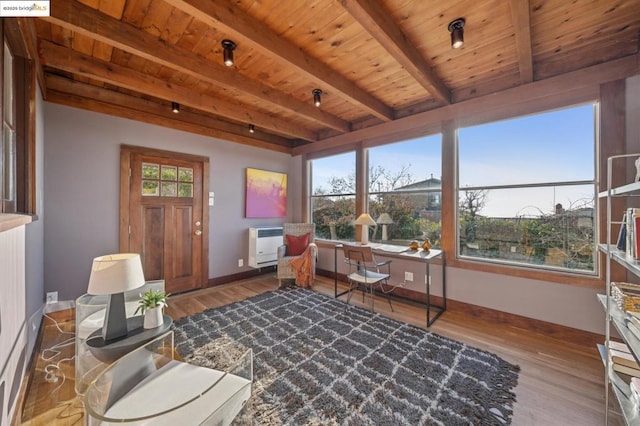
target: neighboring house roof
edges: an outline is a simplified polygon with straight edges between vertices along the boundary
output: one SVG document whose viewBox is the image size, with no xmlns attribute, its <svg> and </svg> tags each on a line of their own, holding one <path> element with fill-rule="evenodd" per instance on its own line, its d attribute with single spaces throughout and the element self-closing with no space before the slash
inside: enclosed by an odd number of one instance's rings
<svg viewBox="0 0 640 426">
<path fill-rule="evenodd" d="M 402 186 L 394 189 L 395 191 L 404 190 L 415 190 L 424 189 L 441 188 L 441 180 L 436 178 L 432 178 Z"/>
</svg>

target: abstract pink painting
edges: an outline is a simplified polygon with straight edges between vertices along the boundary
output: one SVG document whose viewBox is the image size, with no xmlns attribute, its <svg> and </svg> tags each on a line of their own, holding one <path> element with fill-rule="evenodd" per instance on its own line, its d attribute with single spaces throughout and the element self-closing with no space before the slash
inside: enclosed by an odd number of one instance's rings
<svg viewBox="0 0 640 426">
<path fill-rule="evenodd" d="M 263 218 L 286 217 L 287 191 L 287 174 L 250 168 L 246 168 L 246 218 Z"/>
</svg>

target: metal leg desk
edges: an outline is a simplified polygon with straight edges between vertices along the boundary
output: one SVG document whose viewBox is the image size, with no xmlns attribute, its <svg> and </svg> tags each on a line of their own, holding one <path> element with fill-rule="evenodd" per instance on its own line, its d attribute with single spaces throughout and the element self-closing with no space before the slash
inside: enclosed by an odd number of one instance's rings
<svg viewBox="0 0 640 426">
<path fill-rule="evenodd" d="M 420 261 L 425 263 L 426 280 L 426 326 L 429 327 L 439 318 L 446 309 L 446 304 L 447 300 L 446 293 L 446 261 L 444 251 L 440 250 L 432 249 L 426 254 L 424 250 L 393 252 L 377 249 L 375 244 L 371 244 L 375 253 L 382 256 L 401 259 Z M 442 304 L 436 304 L 431 302 L 431 273 L 430 275 L 431 260 L 440 258 L 442 269 Z M 334 245 L 334 297 L 337 298 L 347 293 L 348 290 L 338 293 L 338 269 L 337 252 L 343 248 L 343 244 Z"/>
</svg>

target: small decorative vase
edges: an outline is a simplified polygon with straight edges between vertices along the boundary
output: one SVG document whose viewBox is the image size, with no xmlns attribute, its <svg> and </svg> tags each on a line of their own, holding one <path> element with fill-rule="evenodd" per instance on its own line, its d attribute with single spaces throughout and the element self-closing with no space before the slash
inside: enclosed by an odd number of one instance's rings
<svg viewBox="0 0 640 426">
<path fill-rule="evenodd" d="M 157 307 L 145 310 L 143 328 L 148 329 L 158 327 L 163 324 L 163 318 L 162 305 Z"/>
<path fill-rule="evenodd" d="M 427 252 L 429 252 L 432 247 L 432 245 L 429 239 L 427 237 L 424 242 L 422 246 L 423 250 Z"/>
</svg>

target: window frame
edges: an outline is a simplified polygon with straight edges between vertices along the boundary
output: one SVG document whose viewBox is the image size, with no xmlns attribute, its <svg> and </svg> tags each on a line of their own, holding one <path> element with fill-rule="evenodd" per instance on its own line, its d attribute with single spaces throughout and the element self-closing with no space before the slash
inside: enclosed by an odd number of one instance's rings
<svg viewBox="0 0 640 426">
<path fill-rule="evenodd" d="M 370 207 L 371 197 L 388 195 L 393 196 L 424 196 L 429 204 L 434 197 L 438 199 L 439 211 L 440 219 L 439 223 L 440 229 L 438 233 L 440 236 L 436 240 L 434 236 L 429 236 L 434 248 L 440 248 L 440 240 L 442 232 L 442 213 L 443 209 L 442 200 L 442 194 L 443 190 L 441 169 L 442 165 L 442 147 L 443 135 L 439 132 L 433 132 L 428 134 L 415 137 L 410 137 L 387 143 L 369 147 L 364 150 L 365 156 L 366 184 L 364 185 L 365 193 L 365 211 L 371 214 L 372 212 Z M 430 143 L 438 144 L 438 151 L 440 164 L 439 177 L 433 176 L 424 180 L 436 179 L 440 181 L 440 186 L 436 187 L 421 189 L 402 189 L 383 191 L 376 191 L 372 190 L 370 181 L 371 163 L 371 151 L 377 148 L 414 142 L 419 139 L 426 139 L 420 142 L 427 144 Z M 390 242 L 369 237 L 370 241 L 379 242 L 383 244 L 398 245 L 404 244 Z M 428 138 L 439 138 L 439 141 L 427 141 Z M 422 239 L 422 237 L 415 236 L 407 239 Z M 406 186 L 421 182 L 419 181 L 404 185 Z M 432 153 L 430 150 L 424 150 L 428 153 Z M 373 217 L 374 221 L 378 218 Z"/>
<path fill-rule="evenodd" d="M 304 215 L 309 223 L 314 223 L 314 199 L 324 199 L 334 197 L 353 197 L 354 201 L 354 220 L 358 213 L 358 198 L 357 194 L 358 184 L 358 152 L 352 149 L 348 149 L 340 152 L 333 152 L 324 156 L 320 156 L 312 158 L 306 158 L 303 163 L 306 165 L 306 173 L 303 173 L 303 176 L 307 176 L 307 184 L 304 185 L 308 190 L 307 203 L 308 213 Z M 354 155 L 354 163 L 355 183 L 356 191 L 354 192 L 318 195 L 313 194 L 314 187 L 313 176 L 313 161 L 315 161 L 341 155 L 352 154 Z M 316 239 L 336 243 L 348 242 L 351 240 L 324 238 L 318 235 L 318 224 L 316 224 Z M 354 233 L 354 237 L 357 238 L 357 234 Z"/>
<path fill-rule="evenodd" d="M 455 258 L 460 261 L 494 264 L 500 266 L 530 269 L 575 276 L 599 277 L 601 272 L 597 246 L 598 240 L 599 211 L 597 202 L 598 186 L 598 173 L 597 162 L 599 147 L 599 140 L 597 132 L 599 125 L 599 104 L 597 100 L 589 102 L 583 102 L 556 108 L 548 109 L 529 114 L 524 114 L 507 119 L 513 120 L 575 108 L 586 106 L 592 106 L 593 126 L 593 178 L 581 180 L 548 181 L 533 183 L 524 182 L 519 183 L 461 186 L 459 181 L 460 169 L 460 145 L 459 131 L 461 126 L 455 129 L 455 161 L 456 183 L 453 189 L 455 197 L 455 238 L 454 242 Z M 568 268 L 544 264 L 531 264 L 499 258 L 488 258 L 463 254 L 461 244 L 461 225 L 460 194 L 467 191 L 540 188 L 553 187 L 576 186 L 579 185 L 591 186 L 593 190 L 593 239 L 592 256 L 594 264 L 594 271 L 577 269 L 573 270 Z M 480 126 L 498 123 L 504 120 L 494 120 L 480 124 Z"/>
<path fill-rule="evenodd" d="M 28 22 L 24 21 L 20 22 L 18 18 L 5 18 L 0 21 L 0 32 L 3 47 L 0 57 L 3 65 L 0 74 L 0 79 L 4 82 L 4 48 L 5 42 L 13 55 L 13 79 L 15 122 L 15 161 L 13 165 L 13 179 L 15 183 L 13 203 L 5 203 L 4 186 L 5 164 L 4 159 L 0 157 L 0 213 L 13 213 L 33 215 L 36 220 L 36 198 L 35 177 L 36 171 L 35 156 L 35 106 L 36 62 L 30 58 L 23 33 L 24 27 Z M 0 108 L 4 123 L 4 92 L 5 88 L 3 83 L 2 92 L 3 103 Z M 0 151 L 4 151 L 4 131 L 0 143 Z"/>
<path fill-rule="evenodd" d="M 474 106 L 453 109 L 452 114 L 446 117 L 429 117 L 418 127 L 409 122 L 406 129 L 398 132 L 395 125 L 389 131 L 363 138 L 354 136 L 341 145 L 325 150 L 301 150 L 302 161 L 302 217 L 309 220 L 310 181 L 308 160 L 327 156 L 353 149 L 360 150 L 367 147 L 396 142 L 400 138 L 427 136 L 438 132 L 442 134 L 442 200 L 443 211 L 452 211 L 456 205 L 455 186 L 457 172 L 454 167 L 456 154 L 456 131 L 458 127 L 469 126 L 528 115 L 579 104 L 596 102 L 597 108 L 595 114 L 597 118 L 596 141 L 596 178 L 600 186 L 601 172 L 606 165 L 606 158 L 618 152 L 625 152 L 624 115 L 625 92 L 625 79 L 604 83 L 596 82 L 576 90 L 556 93 L 552 96 L 537 97 L 533 100 L 519 92 L 517 100 L 511 95 L 505 95 L 503 101 L 495 108 L 480 111 Z M 447 266 L 462 271 L 489 273 L 586 288 L 601 289 L 603 284 L 602 268 L 603 254 L 598 254 L 599 276 L 591 276 L 507 265 L 502 265 L 457 258 L 449 253 L 455 253 L 456 224 L 455 215 L 444 212 L 442 216 L 442 248 L 446 255 Z M 604 208 L 601 201 L 596 201 L 597 241 L 603 241 L 606 227 L 599 212 Z M 335 245 L 328 241 L 321 245 L 330 248 Z M 364 168 L 357 165 L 356 174 Z M 364 197 L 357 193 L 357 202 Z M 541 82 L 540 87 L 547 87 Z"/>
</svg>

